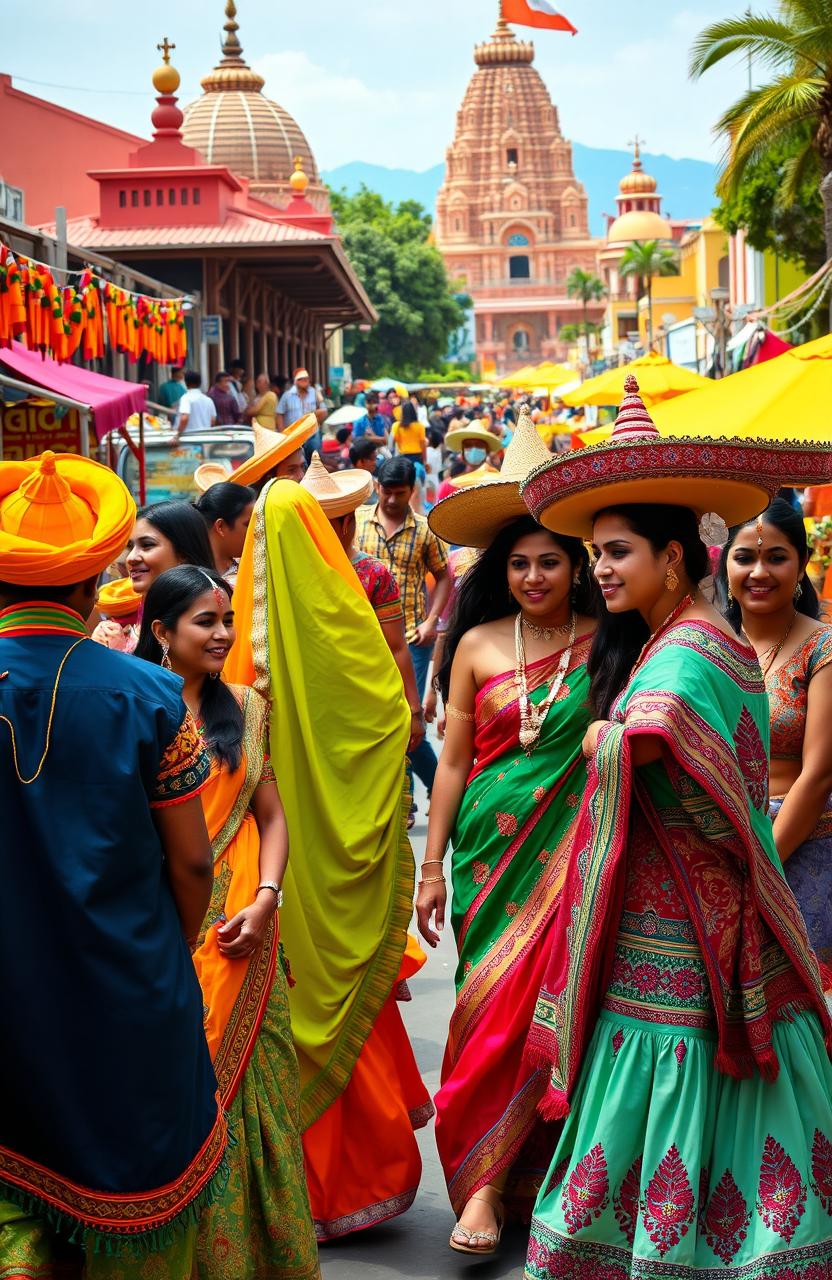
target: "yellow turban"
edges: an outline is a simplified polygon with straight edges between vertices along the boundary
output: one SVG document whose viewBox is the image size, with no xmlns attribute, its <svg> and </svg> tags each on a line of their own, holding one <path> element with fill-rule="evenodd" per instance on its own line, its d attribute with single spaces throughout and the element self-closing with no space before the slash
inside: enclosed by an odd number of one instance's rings
<svg viewBox="0 0 832 1280">
<path fill-rule="evenodd" d="M 136 506 L 124 483 L 107 467 L 78 455 L 57 455 L 48 450 L 38 457 L 24 461 L 0 463 L 0 581 L 26 586 L 66 586 L 97 575 L 123 551 L 135 520 Z"/>
<path fill-rule="evenodd" d="M 123 578 L 108 582 L 99 589 L 96 606 L 100 613 L 109 618 L 116 618 L 129 617 L 138 611 L 143 598 L 135 592 L 130 578 Z"/>
</svg>

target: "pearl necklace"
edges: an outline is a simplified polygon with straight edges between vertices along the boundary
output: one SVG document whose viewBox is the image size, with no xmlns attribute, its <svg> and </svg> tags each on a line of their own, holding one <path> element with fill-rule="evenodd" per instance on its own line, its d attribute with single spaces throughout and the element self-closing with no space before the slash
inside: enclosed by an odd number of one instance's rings
<svg viewBox="0 0 832 1280">
<path fill-rule="evenodd" d="M 523 622 L 522 614 L 518 613 L 515 624 L 515 644 L 516 660 L 515 679 L 519 694 L 520 721 L 519 742 L 529 757 L 536 745 L 550 707 L 561 690 L 565 676 L 570 664 L 577 628 L 577 615 L 572 613 L 568 644 L 561 656 L 558 667 L 548 693 L 540 704 L 534 705 L 529 698 L 525 653 L 522 630 Z"/>
<path fill-rule="evenodd" d="M 563 625 L 552 627 L 542 627 L 529 620 L 521 611 L 521 616 L 523 624 L 533 637 L 548 642 L 557 634 L 566 634 L 570 631 L 571 620 Z"/>
</svg>

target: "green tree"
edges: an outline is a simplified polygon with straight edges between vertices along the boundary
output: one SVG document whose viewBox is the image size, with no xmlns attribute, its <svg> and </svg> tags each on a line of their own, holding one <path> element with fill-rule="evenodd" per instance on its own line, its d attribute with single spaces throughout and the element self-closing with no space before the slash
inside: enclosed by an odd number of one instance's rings
<svg viewBox="0 0 832 1280">
<path fill-rule="evenodd" d="M 623 277 L 636 276 L 639 294 L 646 293 L 648 302 L 648 350 L 653 348 L 653 304 L 652 291 L 654 277 L 677 275 L 679 270 L 676 251 L 654 239 L 645 241 L 633 241 L 625 250 L 619 265 L 619 274 Z"/>
<path fill-rule="evenodd" d="M 592 322 L 584 322 L 583 324 L 573 323 L 568 323 L 562 326 L 559 330 L 558 336 L 561 341 L 568 343 L 576 343 L 583 333 L 588 337 L 597 337 L 602 326 Z"/>
<path fill-rule="evenodd" d="M 802 264 L 810 273 L 816 271 L 826 260 L 824 232 L 823 205 L 817 181 L 813 178 L 804 179 L 795 203 L 784 206 L 781 200 L 787 166 L 795 153 L 794 145 L 780 141 L 759 159 L 749 163 L 734 193 L 724 195 L 713 216 L 731 235 L 743 228 L 751 247 L 759 251 L 771 250 L 788 260 Z"/>
<path fill-rule="evenodd" d="M 771 73 L 765 83 L 749 89 L 724 112 L 715 126 L 725 137 L 726 155 L 718 189 L 720 196 L 735 196 L 750 167 L 761 161 L 771 148 L 782 145 L 788 148 L 779 202 L 784 208 L 796 205 L 807 179 L 817 182 L 823 206 L 825 259 L 832 258 L 832 2 L 828 0 L 781 0 L 777 16 L 748 14 L 712 23 L 698 36 L 691 53 L 690 75 L 697 78 L 726 58 L 744 54 Z"/>
<path fill-rule="evenodd" d="M 447 351 L 450 335 L 464 324 L 469 300 L 459 295 L 447 273 L 443 258 L 430 240 L 432 220 L 421 205 L 411 199 L 394 206 L 364 186 L 352 197 L 344 192 L 331 192 L 332 210 L 348 256 L 379 315 L 379 321 L 368 333 L 349 329 L 345 335 L 345 354 L 357 376 L 391 374 L 416 381 L 419 370 L 440 366 Z"/>
<path fill-rule="evenodd" d="M 567 294 L 570 298 L 577 298 L 582 302 L 583 332 L 587 339 L 587 349 L 590 333 L 590 323 L 588 313 L 589 302 L 601 300 L 605 293 L 605 287 L 603 282 L 597 275 L 585 271 L 580 268 L 575 268 L 570 274 L 566 282 Z"/>
</svg>

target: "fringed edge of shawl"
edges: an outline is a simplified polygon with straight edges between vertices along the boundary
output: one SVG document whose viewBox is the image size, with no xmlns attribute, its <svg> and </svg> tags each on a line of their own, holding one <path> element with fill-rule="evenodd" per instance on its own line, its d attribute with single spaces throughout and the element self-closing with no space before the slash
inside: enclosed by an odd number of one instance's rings
<svg viewBox="0 0 832 1280">
<path fill-rule="evenodd" d="M 0 1189 L 3 1197 L 15 1205 L 26 1215 L 46 1222 L 52 1230 L 71 1244 L 89 1248 L 95 1253 L 113 1257 L 130 1257 L 138 1259 L 162 1252 L 173 1245 L 191 1226 L 196 1224 L 204 1210 L 221 1199 L 227 1187 L 230 1169 L 225 1152 L 213 1172 L 195 1196 L 172 1218 L 166 1222 L 143 1231 L 126 1228 L 100 1229 L 62 1209 L 34 1193 L 0 1177 Z M 237 1141 L 231 1129 L 227 1125 L 227 1147 L 234 1147 Z"/>
<path fill-rule="evenodd" d="M 301 1092 L 301 1130 L 305 1131 L 313 1125 L 349 1084 L 353 1068 L 385 1003 L 393 991 L 406 944 L 407 928 L 412 915 L 415 866 L 407 825 L 412 799 L 411 788 L 403 760 L 400 808 L 398 816 L 399 830 L 396 853 L 396 865 L 390 897 L 390 909 L 385 933 L 362 985 L 360 993 L 330 1059 Z"/>
</svg>

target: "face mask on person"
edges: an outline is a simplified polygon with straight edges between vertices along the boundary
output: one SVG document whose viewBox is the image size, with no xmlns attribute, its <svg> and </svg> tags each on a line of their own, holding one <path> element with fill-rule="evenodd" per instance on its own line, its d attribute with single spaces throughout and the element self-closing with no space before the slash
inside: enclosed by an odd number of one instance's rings
<svg viewBox="0 0 832 1280">
<path fill-rule="evenodd" d="M 466 462 L 474 466 L 479 466 L 485 462 L 487 455 L 487 450 L 483 447 L 478 446 L 466 448 L 463 455 Z"/>
</svg>

